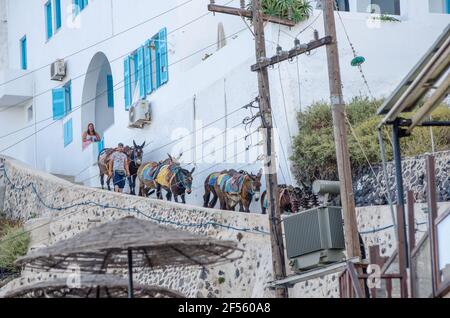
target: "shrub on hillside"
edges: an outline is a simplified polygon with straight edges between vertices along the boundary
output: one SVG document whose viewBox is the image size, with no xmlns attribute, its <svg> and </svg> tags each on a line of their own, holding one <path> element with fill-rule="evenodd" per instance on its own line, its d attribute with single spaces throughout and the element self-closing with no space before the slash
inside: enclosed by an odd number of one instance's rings
<svg viewBox="0 0 450 318">
<path fill-rule="evenodd" d="M 15 272 L 17 269 L 14 263 L 17 258 L 26 255 L 30 241 L 30 237 L 28 233 L 24 230 L 22 226 L 18 224 L 7 222 L 3 222 L 0 231 L 0 270 L 5 271 L 11 272 Z"/>
<path fill-rule="evenodd" d="M 323 102 L 313 104 L 308 110 L 298 114 L 299 133 L 294 139 L 294 146 L 292 160 L 294 173 L 298 181 L 309 183 L 317 179 L 337 180 L 337 172 L 331 106 Z M 368 165 L 367 160 L 372 164 L 378 164 L 381 160 L 377 131 L 377 127 L 380 121 L 380 117 L 376 115 L 376 111 L 382 104 L 382 100 L 370 100 L 366 98 L 355 98 L 346 107 L 347 117 L 353 128 L 353 132 L 348 125 L 348 142 L 352 169 L 356 172 Z M 416 128 L 410 137 L 402 139 L 402 156 L 410 157 L 432 151 L 429 128 Z M 434 127 L 433 132 L 436 151 L 450 150 L 450 127 Z M 450 108 L 446 106 L 440 106 L 432 114 L 433 120 L 450 120 Z M 387 160 L 392 160 L 392 149 L 390 143 L 390 129 L 384 128 L 383 135 Z M 411 113 L 404 117 L 411 117 Z"/>
</svg>

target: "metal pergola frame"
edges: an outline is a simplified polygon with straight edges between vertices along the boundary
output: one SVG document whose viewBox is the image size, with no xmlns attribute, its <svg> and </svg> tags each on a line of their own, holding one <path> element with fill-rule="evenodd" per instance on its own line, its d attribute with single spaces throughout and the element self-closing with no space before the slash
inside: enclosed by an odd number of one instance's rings
<svg viewBox="0 0 450 318">
<path fill-rule="evenodd" d="M 448 25 L 432 46 L 389 97 L 378 111 L 378 115 L 384 115 L 378 127 L 379 131 L 385 125 L 392 125 L 392 143 L 396 174 L 397 207 L 402 210 L 404 220 L 405 218 L 405 202 L 403 184 L 400 139 L 404 137 L 410 136 L 412 131 L 418 127 L 450 127 L 450 121 L 433 121 L 428 119 L 432 112 L 440 103 L 446 99 L 450 92 L 450 25 Z M 408 253 L 409 255 L 407 231 L 405 223 L 404 237 L 398 239 L 404 240 L 404 254 L 406 262 L 406 267 L 410 267 Z M 417 110 L 411 119 L 404 119 L 401 114 L 413 111 Z"/>
</svg>

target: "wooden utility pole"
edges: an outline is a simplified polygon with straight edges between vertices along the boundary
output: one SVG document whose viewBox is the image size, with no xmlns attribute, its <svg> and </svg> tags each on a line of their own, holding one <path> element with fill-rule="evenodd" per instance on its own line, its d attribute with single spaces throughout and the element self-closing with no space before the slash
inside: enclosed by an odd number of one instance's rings
<svg viewBox="0 0 450 318">
<path fill-rule="evenodd" d="M 274 22 L 285 25 L 291 26 L 296 25 L 291 21 L 267 16 L 263 14 L 262 8 L 260 0 L 252 0 L 252 11 L 246 10 L 244 1 L 241 1 L 241 8 L 232 8 L 215 5 L 213 0 L 208 7 L 209 11 L 241 16 L 242 17 L 252 17 L 254 29 L 256 54 L 256 64 L 251 67 L 251 70 L 258 73 L 259 101 L 261 109 L 261 116 L 265 130 L 264 141 L 265 160 L 264 161 L 266 185 L 268 196 L 268 207 L 270 218 L 270 229 L 273 265 L 274 275 L 276 280 L 281 280 L 286 277 L 286 270 L 284 248 L 284 244 L 282 232 L 278 185 L 276 172 L 277 168 L 276 159 L 274 151 L 273 132 L 273 120 L 271 104 L 268 70 L 269 66 L 283 62 L 297 56 L 331 43 L 332 38 L 328 37 L 317 39 L 306 44 L 300 44 L 300 41 L 296 40 L 295 46 L 292 50 L 285 52 L 278 52 L 278 54 L 270 58 L 266 58 L 266 52 L 264 28 L 264 21 Z M 276 290 L 276 296 L 279 298 L 288 298 L 288 293 L 286 287 L 277 285 Z"/>
<path fill-rule="evenodd" d="M 357 225 L 354 195 L 353 190 L 351 168 L 348 148 L 345 109 L 345 104 L 343 98 L 339 59 L 336 29 L 335 25 L 334 6 L 335 0 L 322 0 L 322 4 L 325 28 L 325 34 L 332 37 L 332 43 L 327 45 L 327 54 L 332 110 L 338 172 L 340 183 L 340 189 L 344 221 L 345 239 L 347 254 L 347 258 L 357 257 L 361 257 L 360 243 Z"/>
<path fill-rule="evenodd" d="M 277 175 L 276 155 L 273 151 L 273 121 L 271 105 L 269 82 L 268 69 L 265 67 L 258 71 L 259 100 L 263 125 L 265 132 L 265 158 L 264 160 L 266 187 L 268 195 L 268 207 L 270 218 L 270 228 L 273 266 L 276 281 L 286 277 L 286 272 L 284 250 L 284 245 L 282 233 L 281 218 L 278 190 Z M 264 61 L 266 58 L 265 38 L 262 7 L 259 0 L 253 0 L 252 4 L 253 12 L 253 21 L 255 37 L 256 57 L 257 62 Z M 276 289 L 276 294 L 278 298 L 287 298 L 288 295 L 286 287 L 280 287 Z"/>
</svg>

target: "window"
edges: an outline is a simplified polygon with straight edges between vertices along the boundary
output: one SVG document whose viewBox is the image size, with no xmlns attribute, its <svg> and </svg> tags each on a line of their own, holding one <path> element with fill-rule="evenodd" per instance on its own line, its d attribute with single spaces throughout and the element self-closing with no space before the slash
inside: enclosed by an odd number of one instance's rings
<svg viewBox="0 0 450 318">
<path fill-rule="evenodd" d="M 340 11 L 350 11 L 349 0 L 335 0 L 335 5 L 337 10 Z M 322 2 L 321 0 L 317 0 L 316 3 L 316 9 L 322 9 Z M 367 2 L 367 6 L 366 7 L 370 4 L 369 1 L 371 0 L 357 0 L 359 1 L 363 1 Z M 360 3 L 357 4 L 360 5 Z M 363 9 L 362 11 L 364 11 Z M 362 5 L 361 6 L 362 8 Z"/>
<path fill-rule="evenodd" d="M 69 120 L 65 122 L 63 127 L 64 133 L 64 147 L 66 147 L 72 143 L 73 141 L 73 123 L 72 119 L 69 119 Z"/>
<path fill-rule="evenodd" d="M 132 96 L 131 75 L 131 57 L 129 56 L 125 58 L 124 63 L 124 88 L 125 108 L 128 111 L 131 105 Z"/>
<path fill-rule="evenodd" d="M 88 0 L 73 0 L 73 8 L 75 17 L 78 13 L 82 11 L 86 8 L 88 4 Z"/>
<path fill-rule="evenodd" d="M 157 79 L 156 83 L 158 88 L 162 85 L 168 82 L 168 63 L 167 40 L 167 29 L 163 28 L 154 38 L 156 49 L 156 67 Z"/>
<path fill-rule="evenodd" d="M 377 14 L 381 14 L 400 15 L 400 0 L 357 0 L 358 7 L 357 7 L 359 12 L 365 12 Z"/>
<path fill-rule="evenodd" d="M 108 107 L 113 108 L 114 106 L 114 90 L 113 79 L 112 75 L 107 75 L 107 93 Z"/>
<path fill-rule="evenodd" d="M 168 72 L 168 56 L 167 33 L 167 29 L 163 28 L 154 36 L 145 42 L 146 43 L 124 59 L 124 88 L 125 108 L 128 110 L 134 95 L 135 89 L 139 89 L 139 97 L 143 99 L 161 86 L 168 82 L 169 77 Z"/>
<path fill-rule="evenodd" d="M 71 80 L 67 84 L 60 88 L 52 89 L 53 119 L 58 120 L 63 118 L 72 111 L 71 90 Z"/>
<path fill-rule="evenodd" d="M 27 70 L 27 39 L 25 35 L 20 41 L 21 57 L 21 69 L 26 70 Z"/>
<path fill-rule="evenodd" d="M 51 39 L 51 38 L 53 35 L 53 29 L 52 10 L 52 5 L 51 1 L 48 1 L 45 5 L 45 14 L 46 22 L 47 40 Z"/>
<path fill-rule="evenodd" d="M 56 30 L 60 29 L 62 25 L 61 10 L 61 0 L 55 0 L 55 28 Z"/>
<path fill-rule="evenodd" d="M 145 77 L 146 94 L 151 94 L 153 90 L 153 82 L 154 84 L 153 77 L 153 68 L 154 70 L 152 63 L 152 53 L 151 42 L 152 41 L 148 40 L 145 45 L 144 48 L 144 57 Z"/>
<path fill-rule="evenodd" d="M 336 6 L 338 11 L 350 11 L 349 5 L 349 1 L 347 0 L 336 0 Z"/>
<path fill-rule="evenodd" d="M 72 110 L 72 103 L 71 86 L 71 80 L 64 85 L 66 104 L 65 111 L 66 115 L 70 113 Z"/>
<path fill-rule="evenodd" d="M 450 0 L 429 0 L 429 9 L 431 13 L 443 13 L 450 14 Z"/>
<path fill-rule="evenodd" d="M 137 78 L 139 85 L 139 95 L 141 99 L 145 99 L 146 95 L 145 75 L 144 60 L 144 48 L 143 46 L 138 49 L 137 56 Z"/>
</svg>

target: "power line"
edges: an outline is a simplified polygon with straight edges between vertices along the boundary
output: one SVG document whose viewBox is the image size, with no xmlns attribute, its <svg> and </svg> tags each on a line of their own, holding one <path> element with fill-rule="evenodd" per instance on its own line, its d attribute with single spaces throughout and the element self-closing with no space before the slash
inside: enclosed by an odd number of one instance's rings
<svg viewBox="0 0 450 318">
<path fill-rule="evenodd" d="M 0 137 L 0 139 L 10 136 L 20 131 L 33 127 L 37 124 L 44 122 L 53 118 L 52 116 L 47 118 L 39 121 L 28 126 L 9 133 L 5 135 Z M 216 45 L 216 41 L 214 43 L 208 46 L 196 51 L 191 54 L 180 59 L 168 65 L 172 66 L 185 60 L 188 58 L 193 56 L 199 53 L 212 46 Z M 35 133 L 39 132 L 58 122 L 58 120 L 52 122 L 48 125 L 32 134 L 21 140 L 15 144 L 0 151 L 0 153 L 11 148 L 20 143 L 30 138 L 35 135 Z M 107 93 L 108 91 L 107 89 L 101 93 L 93 98 L 79 105 L 70 111 L 69 115 L 80 109 L 85 105 L 93 101 L 98 97 Z M 228 38 L 232 37 L 238 34 L 247 28 L 244 28 L 227 37 Z M 116 87 L 125 80 L 121 80 L 113 86 Z M 114 92 L 124 87 L 124 85 L 117 88 L 118 89 L 113 89 Z"/>
<path fill-rule="evenodd" d="M 188 0 L 171 8 L 152 17 L 133 26 L 107 38 L 97 42 L 84 48 L 74 52 L 62 58 L 66 59 L 75 55 L 79 54 L 84 51 L 92 48 L 98 45 L 106 42 L 118 36 L 126 33 L 153 20 L 171 12 L 193 1 L 194 0 Z M 32 71 L 26 73 L 22 75 L 4 82 L 0 83 L 0 87 L 19 79 L 34 73 L 47 67 L 51 65 L 51 63 L 37 68 Z"/>
<path fill-rule="evenodd" d="M 98 206 L 105 209 L 113 209 L 122 210 L 126 212 L 132 212 L 133 210 L 139 214 L 143 213 L 135 208 L 130 208 L 126 209 L 124 208 L 107 205 L 103 205 L 92 201 L 81 202 L 74 204 L 75 200 L 71 201 L 69 206 L 68 204 L 64 207 L 58 207 L 51 206 L 45 203 L 42 196 L 37 192 L 35 185 L 31 182 L 27 185 L 19 187 L 15 185 L 10 179 L 8 175 L 5 166 L 2 170 L 6 179 L 10 184 L 14 190 L 18 190 L 23 191 L 27 188 L 31 187 L 38 199 L 47 209 L 59 211 L 66 210 L 76 207 L 81 206 L 87 206 L 91 205 Z M 13 239 L 22 235 L 29 233 L 52 223 L 54 220 L 40 225 L 36 227 L 9 239 Z M 226 225 L 215 223 L 214 226 L 225 227 L 231 229 L 248 232 L 255 229 L 241 229 L 234 227 L 230 227 Z M 59 220 L 68 216 L 74 214 L 82 212 L 82 210 L 74 211 L 67 214 L 59 217 Z M 192 225 L 190 225 L 174 222 L 173 225 L 189 227 Z M 215 166 L 212 166 L 197 173 L 196 176 L 201 174 L 209 170 Z M 160 219 L 152 219 L 162 223 L 168 223 Z M 265 232 L 260 230 L 254 230 L 257 232 L 269 235 Z M 247 148 L 246 150 L 235 155 L 238 155 L 247 152 Z M 238 169 L 239 170 L 252 164 L 248 164 Z M 55 195 L 53 192 L 48 195 L 44 197 L 46 198 L 51 195 Z M 198 189 L 202 187 L 197 187 L 192 189 L 194 190 Z M 74 187 L 77 185 L 73 185 L 70 187 Z M 217 165 L 222 163 L 218 163 Z M 203 225 L 206 223 L 202 223 Z M 5 242 L 5 240 L 1 242 Z M 228 145 L 224 146 L 227 147 Z"/>
<path fill-rule="evenodd" d="M 39 94 L 34 94 L 33 97 L 26 99 L 26 100 L 7 107 L 1 110 L 0 109 L 0 113 L 8 110 L 16 106 L 20 105 L 33 99 L 36 97 L 41 96 L 48 92 L 52 91 L 53 88 L 42 91 L 43 92 L 37 93 Z M 168 31 L 168 35 L 172 34 L 199 20 L 206 16 L 210 15 L 212 13 L 208 12 L 176 28 L 169 32 Z M 90 70 L 87 72 L 71 78 L 71 81 L 74 81 L 83 77 L 86 75 L 96 71 L 100 69 L 104 66 L 100 66 Z M 122 59 L 122 58 L 127 56 L 135 51 L 136 50 L 132 50 L 111 60 L 110 63 L 113 63 Z M 152 74 L 156 73 L 156 69 L 154 73 L 152 71 Z M 227 3 L 227 4 L 233 1 L 233 0 Z M 209 46 L 204 49 L 211 47 Z M 235 34 L 231 35 L 234 36 Z"/>
<path fill-rule="evenodd" d="M 344 23 L 339 11 L 340 10 L 336 10 L 338 16 L 343 27 L 344 32 L 346 36 L 348 42 L 352 50 L 354 58 L 358 57 L 357 56 L 357 53 L 355 48 L 351 40 L 350 39 L 349 34 Z M 370 87 L 368 83 L 368 81 L 365 75 L 361 63 L 358 67 L 360 73 L 364 83 L 372 99 L 374 99 L 374 96 Z M 337 5 L 336 1 L 335 4 Z"/>
</svg>

